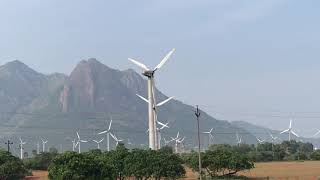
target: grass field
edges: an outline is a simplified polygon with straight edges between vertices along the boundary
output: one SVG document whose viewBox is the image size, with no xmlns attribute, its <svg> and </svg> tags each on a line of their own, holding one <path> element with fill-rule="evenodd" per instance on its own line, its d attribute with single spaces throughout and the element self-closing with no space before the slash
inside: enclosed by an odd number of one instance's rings
<svg viewBox="0 0 320 180">
<path fill-rule="evenodd" d="M 283 180 L 317 180 L 320 176 L 320 161 L 306 161 L 304 162 L 279 162 L 261 163 L 257 163 L 255 164 L 255 168 L 249 171 L 244 172 L 237 174 L 240 175 L 250 177 L 250 179 L 257 179 L 261 180 L 262 179 Z M 189 169 L 187 169 L 187 178 L 185 179 L 192 180 L 196 180 L 197 175 L 194 173 Z"/>
</svg>

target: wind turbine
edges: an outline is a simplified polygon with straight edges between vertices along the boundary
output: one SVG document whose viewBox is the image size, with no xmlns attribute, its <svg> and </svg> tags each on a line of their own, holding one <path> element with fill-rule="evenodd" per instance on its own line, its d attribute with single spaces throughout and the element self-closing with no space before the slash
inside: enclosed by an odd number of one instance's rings
<svg viewBox="0 0 320 180">
<path fill-rule="evenodd" d="M 103 139 L 99 140 L 101 141 L 93 140 L 96 144 L 97 142 L 97 149 L 100 149 L 100 143 L 102 143 L 104 139 L 103 137 Z"/>
<path fill-rule="evenodd" d="M 159 150 L 161 148 L 161 144 L 162 134 L 162 130 L 165 128 L 169 128 L 168 124 L 170 123 L 167 123 L 165 124 L 159 121 L 156 122 L 160 125 L 162 126 L 159 128 L 157 128 L 158 134 L 158 142 Z"/>
<path fill-rule="evenodd" d="M 77 136 L 78 139 L 76 145 L 75 143 L 75 147 L 78 146 L 78 152 L 81 153 L 81 142 L 84 143 L 89 142 L 85 140 L 83 140 L 81 139 L 79 134 L 80 133 L 76 132 Z"/>
<path fill-rule="evenodd" d="M 149 130 L 149 146 L 152 150 L 156 150 L 158 148 L 157 146 L 157 142 L 156 123 L 156 114 L 155 95 L 154 78 L 155 72 L 163 66 L 173 53 L 176 49 L 172 49 L 161 61 L 154 69 L 150 69 L 145 65 L 133 59 L 129 58 L 127 59 L 129 60 L 133 63 L 140 67 L 143 71 L 143 73 L 142 74 L 148 78 L 148 101 L 147 99 L 148 104 Z"/>
<path fill-rule="evenodd" d="M 281 134 L 288 132 L 289 136 L 289 141 L 291 141 L 291 134 L 296 135 L 294 136 L 299 137 L 299 135 L 292 130 L 292 120 L 290 120 L 289 128 L 285 130 L 280 133 Z"/>
<path fill-rule="evenodd" d="M 175 141 L 175 152 L 178 153 L 178 145 L 180 138 L 179 139 L 180 133 L 178 132 L 176 137 L 175 138 L 171 137 L 171 141 Z"/>
<path fill-rule="evenodd" d="M 272 144 L 274 144 L 275 140 L 277 140 L 279 138 L 274 136 L 270 133 L 270 137 L 271 137 Z"/>
<path fill-rule="evenodd" d="M 23 146 L 24 144 L 25 146 L 26 142 L 23 142 L 21 138 L 22 137 L 19 138 L 20 142 L 20 159 L 23 159 L 24 157 L 24 153 L 23 155 L 24 151 L 23 148 L 24 150 Z"/>
<path fill-rule="evenodd" d="M 122 142 L 123 140 L 117 138 L 114 134 L 110 133 L 111 137 L 116 141 L 116 146 L 118 146 L 119 142 Z"/>
<path fill-rule="evenodd" d="M 265 140 L 262 140 L 256 137 L 256 138 L 258 142 L 258 144 L 261 144 L 265 142 Z"/>
<path fill-rule="evenodd" d="M 236 136 L 237 140 L 236 138 L 238 146 L 240 146 L 242 142 L 242 138 L 240 137 L 238 133 L 236 133 Z"/>
<path fill-rule="evenodd" d="M 210 131 L 206 132 L 201 132 L 204 134 L 208 134 L 208 149 L 214 137 L 212 133 L 213 132 L 213 128 L 211 128 Z"/>
<path fill-rule="evenodd" d="M 75 139 L 71 140 L 72 142 L 72 150 L 74 153 L 76 146 L 76 140 Z"/>
<path fill-rule="evenodd" d="M 183 138 L 178 140 L 178 144 L 180 144 L 180 151 L 182 148 L 184 152 L 184 146 L 183 142 L 185 141 L 185 137 L 183 137 Z"/>
<path fill-rule="evenodd" d="M 45 152 L 45 146 L 48 141 L 43 139 L 44 138 L 41 138 L 42 144 L 42 152 Z"/>
<path fill-rule="evenodd" d="M 108 129 L 102 132 L 98 133 L 98 135 L 107 134 L 107 151 L 110 151 L 110 134 L 112 123 L 113 120 L 111 119 L 109 124 Z"/>
<path fill-rule="evenodd" d="M 156 132 L 155 137 L 157 141 L 156 140 L 156 145 L 157 149 L 160 149 L 161 147 L 161 143 L 160 145 L 161 141 L 160 142 L 161 138 L 161 136 L 160 132 L 161 133 L 159 128 L 157 128 L 157 124 L 162 125 L 160 126 L 165 126 L 161 128 L 163 129 L 165 127 L 170 128 L 168 127 L 168 123 L 166 124 L 164 124 L 157 120 L 157 116 L 156 107 L 159 107 L 165 104 L 174 98 L 175 97 L 170 97 L 165 100 L 155 105 L 154 110 L 155 111 L 154 114 L 154 121 L 156 122 L 155 124 L 156 128 Z M 144 101 L 148 103 L 149 105 L 149 100 L 148 100 L 142 96 L 138 94 L 135 94 Z M 151 133 L 148 131 L 147 131 L 147 132 Z M 158 137 L 159 135 L 160 137 Z"/>
</svg>

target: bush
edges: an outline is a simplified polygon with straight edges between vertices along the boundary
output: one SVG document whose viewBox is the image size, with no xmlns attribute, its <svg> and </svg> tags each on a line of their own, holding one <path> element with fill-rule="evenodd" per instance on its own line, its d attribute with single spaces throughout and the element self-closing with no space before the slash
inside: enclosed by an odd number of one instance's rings
<svg viewBox="0 0 320 180">
<path fill-rule="evenodd" d="M 40 154 L 35 154 L 33 158 L 29 158 L 24 160 L 25 167 L 29 169 L 36 170 L 48 170 L 48 168 L 51 162 L 58 154 L 58 153 L 54 151 L 52 152 L 43 152 Z"/>
<path fill-rule="evenodd" d="M 26 169 L 23 164 L 23 163 L 20 159 L 16 157 L 11 155 L 9 152 L 2 150 L 0 150 L 0 179 L 3 180 L 17 180 L 24 179 L 25 175 L 28 173 Z"/>
<path fill-rule="evenodd" d="M 311 157 L 312 160 L 320 160 L 320 150 L 317 150 L 313 152 L 310 157 Z"/>
</svg>

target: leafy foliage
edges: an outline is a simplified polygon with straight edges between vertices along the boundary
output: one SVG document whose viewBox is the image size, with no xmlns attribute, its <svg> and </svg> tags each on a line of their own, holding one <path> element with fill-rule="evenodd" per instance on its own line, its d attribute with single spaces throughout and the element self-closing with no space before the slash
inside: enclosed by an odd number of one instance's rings
<svg viewBox="0 0 320 180">
<path fill-rule="evenodd" d="M 72 152 L 67 152 L 56 157 L 52 162 L 49 168 L 49 179 L 62 180 L 85 179 L 94 180 L 103 179 L 107 180 L 112 179 L 117 179 L 121 180 L 130 177 L 134 177 L 137 179 L 147 179 L 151 178 L 158 179 L 168 178 L 175 179 L 184 176 L 185 172 L 184 168 L 182 165 L 183 162 L 179 155 L 173 153 L 172 150 L 165 149 L 157 151 L 136 149 L 130 151 L 121 144 L 119 144 L 116 149 L 116 150 L 108 152 L 102 152 L 99 150 L 95 150 L 80 154 Z"/>
<path fill-rule="evenodd" d="M 52 161 L 58 154 L 57 150 L 51 149 L 51 151 L 47 152 L 43 152 L 39 154 L 34 153 L 34 157 L 30 158 L 24 160 L 24 165 L 25 163 L 26 168 L 34 170 L 47 170 L 49 166 Z"/>
<path fill-rule="evenodd" d="M 3 150 L 0 150 L 0 179 L 3 180 L 15 180 L 24 179 L 24 178 L 27 173 L 27 171 L 23 164 L 23 162 L 18 158 L 12 155 L 8 152 Z"/>
</svg>

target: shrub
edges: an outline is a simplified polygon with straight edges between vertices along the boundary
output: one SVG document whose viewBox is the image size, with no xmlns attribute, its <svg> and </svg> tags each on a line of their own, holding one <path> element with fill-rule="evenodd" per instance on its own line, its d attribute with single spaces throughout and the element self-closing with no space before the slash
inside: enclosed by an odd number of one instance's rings
<svg viewBox="0 0 320 180">
<path fill-rule="evenodd" d="M 26 169 L 23 164 L 23 163 L 20 159 L 16 157 L 11 155 L 9 152 L 2 150 L 0 150 L 0 179 L 3 180 L 17 180 L 24 179 L 25 175 L 28 173 Z"/>
</svg>

